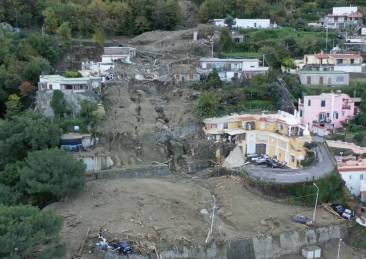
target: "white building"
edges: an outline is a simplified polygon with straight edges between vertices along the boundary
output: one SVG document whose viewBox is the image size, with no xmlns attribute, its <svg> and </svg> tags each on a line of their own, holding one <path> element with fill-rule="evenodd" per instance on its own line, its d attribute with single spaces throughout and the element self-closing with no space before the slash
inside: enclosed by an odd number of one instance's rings
<svg viewBox="0 0 366 259">
<path fill-rule="evenodd" d="M 347 7 L 333 7 L 333 9 L 332 13 L 325 16 L 323 20 L 324 23 L 323 26 L 332 29 L 343 29 L 347 26 L 353 25 L 357 25 L 362 24 L 363 20 L 363 15 L 362 13 L 358 11 L 358 7 L 354 6 L 351 6 Z"/>
<path fill-rule="evenodd" d="M 101 85 L 101 77 L 90 77 L 68 78 L 64 77 L 60 75 L 41 75 L 38 85 L 38 91 L 45 91 L 62 90 L 60 91 L 79 93 L 90 91 L 99 88 Z"/>
<path fill-rule="evenodd" d="M 90 76 L 88 75 L 95 76 L 104 76 L 110 74 L 107 72 L 112 72 L 110 71 L 114 69 L 114 63 L 112 62 L 105 63 L 101 62 L 96 62 L 90 61 L 92 62 L 82 62 L 82 70 L 79 72 L 84 76 Z"/>
<path fill-rule="evenodd" d="M 360 198 L 364 202 L 366 202 L 366 160 L 364 159 L 360 160 L 352 159 L 347 160 L 348 158 L 337 157 L 338 171 L 342 178 L 345 182 L 346 186 L 353 195 Z"/>
<path fill-rule="evenodd" d="M 136 55 L 136 49 L 131 47 L 104 47 L 104 52 L 102 56 L 102 63 L 112 63 L 116 61 L 118 61 L 126 63 L 131 63 L 131 61 Z"/>
<path fill-rule="evenodd" d="M 258 59 L 231 59 L 209 58 L 200 58 L 200 66 L 198 70 L 199 73 L 206 75 L 214 70 L 217 71 L 222 81 L 229 81 L 233 79 L 251 78 L 256 75 L 261 74 L 265 74 L 269 69 L 269 67 L 260 66 Z"/>
<path fill-rule="evenodd" d="M 233 28 L 242 29 L 266 29 L 275 28 L 278 26 L 274 23 L 272 25 L 270 19 L 241 19 L 235 18 L 234 21 Z M 228 25 L 226 24 L 225 23 L 225 19 L 214 19 L 209 22 L 217 26 L 221 27 L 225 27 Z"/>
</svg>

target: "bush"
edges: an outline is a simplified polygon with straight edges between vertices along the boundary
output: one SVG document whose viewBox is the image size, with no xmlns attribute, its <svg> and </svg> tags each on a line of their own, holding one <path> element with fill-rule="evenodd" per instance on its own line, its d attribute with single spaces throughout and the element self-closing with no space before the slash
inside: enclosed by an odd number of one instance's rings
<svg viewBox="0 0 366 259">
<path fill-rule="evenodd" d="M 204 93 L 199 99 L 197 107 L 196 105 L 196 110 L 199 116 L 203 118 L 216 116 L 219 109 L 219 104 L 220 106 L 219 100 L 217 96 L 211 93 Z"/>
<path fill-rule="evenodd" d="M 0 171 L 4 168 L 6 164 L 13 163 L 26 157 L 28 152 L 48 148 L 55 147 L 59 144 L 60 134 L 60 130 L 57 124 L 53 123 L 49 120 L 35 113 L 27 112 L 19 116 L 15 116 L 2 122 L 0 125 Z"/>
<path fill-rule="evenodd" d="M 82 74 L 78 71 L 67 71 L 64 73 L 64 77 L 69 78 L 78 78 L 82 77 Z"/>
<path fill-rule="evenodd" d="M 82 189 L 85 183 L 84 173 L 85 171 L 85 166 L 82 161 L 76 160 L 71 154 L 59 149 L 49 149 L 47 150 L 37 151 L 29 154 L 20 168 L 20 177 L 18 189 L 24 194 L 26 199 L 32 203 L 42 207 L 67 195 L 78 191 Z"/>
<path fill-rule="evenodd" d="M 18 206 L 10 207 L 0 205 L 0 258 L 37 258 L 41 259 L 54 258 L 62 258 L 65 254 L 65 247 L 60 241 L 59 233 L 62 226 L 62 218 L 49 211 L 43 212 L 37 208 L 29 206 Z"/>
</svg>

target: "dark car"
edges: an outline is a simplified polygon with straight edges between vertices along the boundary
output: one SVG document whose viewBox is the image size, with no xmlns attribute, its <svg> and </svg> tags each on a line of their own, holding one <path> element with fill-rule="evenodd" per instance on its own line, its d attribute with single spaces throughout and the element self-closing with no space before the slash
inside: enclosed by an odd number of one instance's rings
<svg viewBox="0 0 366 259">
<path fill-rule="evenodd" d="M 331 208 L 335 211 L 342 217 L 348 220 L 351 220 L 354 216 L 354 212 L 351 210 L 344 207 L 343 205 L 339 204 L 331 204 Z"/>
<path fill-rule="evenodd" d="M 304 216 L 298 215 L 292 217 L 293 221 L 297 222 L 298 223 L 307 225 L 311 225 L 312 221 L 308 218 Z"/>
<path fill-rule="evenodd" d="M 124 242 L 119 242 L 112 244 L 112 246 L 113 250 L 118 252 L 123 255 L 128 255 L 133 254 L 133 247 L 128 244 L 128 242 L 122 241 Z"/>
</svg>

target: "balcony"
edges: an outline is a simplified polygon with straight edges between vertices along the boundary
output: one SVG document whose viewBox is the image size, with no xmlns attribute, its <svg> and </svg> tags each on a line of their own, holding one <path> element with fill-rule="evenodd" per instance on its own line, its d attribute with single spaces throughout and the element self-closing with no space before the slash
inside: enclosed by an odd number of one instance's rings
<svg viewBox="0 0 366 259">
<path fill-rule="evenodd" d="M 342 109 L 345 110 L 350 110 L 351 108 L 351 106 L 349 105 L 342 105 Z"/>
</svg>

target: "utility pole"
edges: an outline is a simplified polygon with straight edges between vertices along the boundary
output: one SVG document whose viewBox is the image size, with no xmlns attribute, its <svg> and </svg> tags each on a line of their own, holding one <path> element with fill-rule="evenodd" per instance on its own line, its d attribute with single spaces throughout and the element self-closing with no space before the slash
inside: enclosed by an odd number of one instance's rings
<svg viewBox="0 0 366 259">
<path fill-rule="evenodd" d="M 326 28 L 326 51 L 328 51 L 328 30 L 329 30 L 327 25 Z"/>
<path fill-rule="evenodd" d="M 317 204 L 318 203 L 319 189 L 318 187 L 315 183 L 314 181 L 313 184 L 316 188 L 317 190 L 315 205 L 313 214 L 312 223 L 315 224 L 315 219 Z"/>
<path fill-rule="evenodd" d="M 340 238 L 339 241 L 338 246 L 337 259 L 341 258 L 340 257 L 340 251 L 342 238 Z"/>
</svg>

